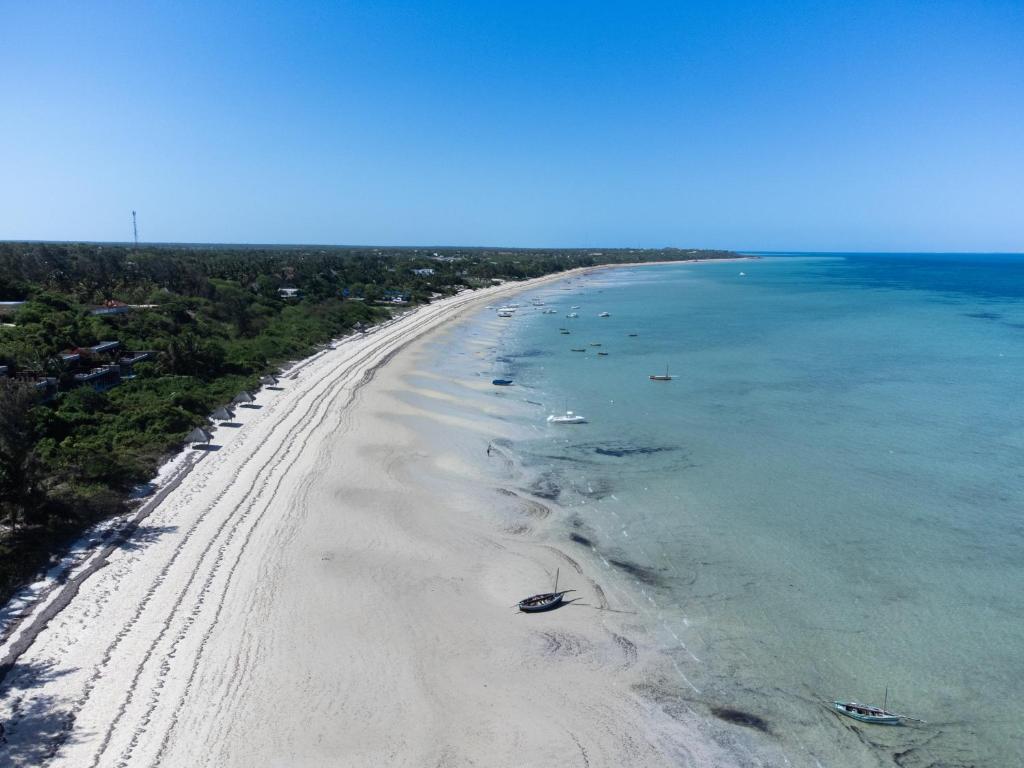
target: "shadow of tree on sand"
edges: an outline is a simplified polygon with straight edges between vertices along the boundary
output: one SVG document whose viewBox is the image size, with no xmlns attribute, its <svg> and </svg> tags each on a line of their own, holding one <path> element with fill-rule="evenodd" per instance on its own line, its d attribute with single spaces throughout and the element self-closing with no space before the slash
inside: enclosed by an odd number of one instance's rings
<svg viewBox="0 0 1024 768">
<path fill-rule="evenodd" d="M 63 746 L 71 742 L 73 735 L 74 716 L 67 704 L 41 690 L 47 683 L 76 671 L 72 668 L 57 669 L 52 663 L 15 663 L 0 684 L 0 765 L 15 768 L 43 765 L 55 757 Z"/>
<path fill-rule="evenodd" d="M 139 550 L 157 541 L 163 536 L 179 530 L 177 525 L 140 525 L 116 540 L 117 546 L 122 549 L 131 550 Z"/>
</svg>

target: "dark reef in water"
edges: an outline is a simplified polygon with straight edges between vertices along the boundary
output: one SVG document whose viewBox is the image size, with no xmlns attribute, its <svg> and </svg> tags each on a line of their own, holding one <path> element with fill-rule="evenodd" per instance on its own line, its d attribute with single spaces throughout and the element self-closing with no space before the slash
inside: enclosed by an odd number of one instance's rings
<svg viewBox="0 0 1024 768">
<path fill-rule="evenodd" d="M 676 450 L 675 448 L 660 446 L 639 446 L 635 447 L 617 446 L 610 447 L 598 447 L 594 448 L 594 452 L 602 455 L 616 457 L 622 457 L 638 455 L 647 455 Z"/>
<path fill-rule="evenodd" d="M 593 545 L 592 540 L 582 535 L 581 535 L 574 532 L 569 535 L 570 540 L 574 542 L 585 546 L 592 547 Z"/>
<path fill-rule="evenodd" d="M 586 487 L 578 486 L 574 486 L 574 489 L 583 496 L 593 499 L 601 499 L 611 495 L 614 489 L 609 479 L 601 477 L 587 481 Z"/>
<path fill-rule="evenodd" d="M 549 474 L 545 473 L 537 478 L 531 485 L 529 491 L 532 495 L 549 500 L 554 501 L 558 499 L 562 492 L 562 488 L 558 482 Z"/>
<path fill-rule="evenodd" d="M 757 730 L 767 734 L 771 732 L 767 722 L 758 716 L 736 709 L 712 707 L 711 712 L 715 717 L 728 722 Z"/>
<path fill-rule="evenodd" d="M 607 558 L 610 564 L 628 573 L 643 583 L 654 586 L 658 585 L 662 582 L 659 576 L 653 569 L 626 560 L 614 558 Z"/>
</svg>

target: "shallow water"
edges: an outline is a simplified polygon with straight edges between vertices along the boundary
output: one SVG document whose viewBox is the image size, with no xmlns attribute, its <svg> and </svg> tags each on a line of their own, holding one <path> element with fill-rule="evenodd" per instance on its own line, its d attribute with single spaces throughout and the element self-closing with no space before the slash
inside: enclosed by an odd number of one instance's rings
<svg viewBox="0 0 1024 768">
<path fill-rule="evenodd" d="M 633 584 L 632 597 L 677 665 L 680 687 L 691 701 L 758 717 L 797 764 L 840 764 L 855 740 L 889 765 L 1018 766 L 1024 758 L 1016 695 L 1024 681 L 1024 511 L 1024 415 L 1019 400 L 1024 364 L 1024 257 L 895 256 L 891 255 L 767 257 L 755 262 L 657 266 L 612 270 L 517 297 L 522 307 L 506 324 L 493 354 L 467 353 L 466 363 L 487 377 L 514 377 L 516 384 L 499 394 L 517 405 L 509 414 L 533 435 L 514 444 L 537 492 L 570 509 L 564 540 L 594 555 Z M 820 703 L 836 696 L 881 704 L 887 688 L 889 707 L 928 721 L 924 726 L 890 729 L 839 722 Z M 578 427 L 549 427 L 543 416 L 569 407 L 591 420 Z M 528 304 L 535 296 L 560 310 L 547 316 Z M 672 382 L 649 381 L 668 366 Z M 493 311 L 478 322 L 493 324 Z"/>
</svg>

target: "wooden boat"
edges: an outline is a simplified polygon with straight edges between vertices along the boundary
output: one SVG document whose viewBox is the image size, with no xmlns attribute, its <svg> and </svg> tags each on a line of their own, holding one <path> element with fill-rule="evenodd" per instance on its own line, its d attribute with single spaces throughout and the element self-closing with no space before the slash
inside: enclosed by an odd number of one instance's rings
<svg viewBox="0 0 1024 768">
<path fill-rule="evenodd" d="M 523 612 L 541 612 L 553 609 L 563 602 L 564 595 L 575 590 L 567 590 L 557 591 L 559 574 L 559 570 L 556 570 L 556 577 L 553 592 L 536 594 L 519 601 L 518 606 L 519 610 Z"/>
<path fill-rule="evenodd" d="M 673 377 L 669 374 L 668 370 L 668 366 L 666 364 L 666 370 L 664 375 L 658 374 L 653 374 L 649 376 L 649 379 L 653 381 L 671 381 Z"/>
<path fill-rule="evenodd" d="M 925 721 L 888 711 L 885 706 L 879 707 L 852 702 L 836 700 L 832 702 L 833 709 L 837 712 L 860 722 L 883 725 L 898 725 L 904 720 L 919 722 Z"/>
<path fill-rule="evenodd" d="M 508 386 L 513 384 L 513 380 L 497 378 L 492 380 L 492 384 L 498 386 Z"/>
<path fill-rule="evenodd" d="M 572 348 L 571 351 L 576 352 L 587 352 L 586 348 Z"/>
<path fill-rule="evenodd" d="M 571 332 L 567 329 L 560 329 L 560 333 L 563 335 L 569 335 L 570 333 Z"/>
<path fill-rule="evenodd" d="M 596 354 L 598 354 L 598 356 L 607 356 L 610 354 L 606 351 L 600 351 Z"/>
<path fill-rule="evenodd" d="M 631 333 L 627 335 L 630 337 L 636 337 L 639 335 L 636 333 Z"/>
<path fill-rule="evenodd" d="M 598 347 L 602 346 L 602 343 L 598 342 L 592 342 L 591 341 L 590 346 L 594 347 Z"/>
<path fill-rule="evenodd" d="M 563 591 L 539 594 L 528 597 L 520 601 L 518 605 L 519 610 L 523 612 L 541 612 L 553 609 L 562 603 L 564 595 L 575 590 L 563 590 Z"/>
</svg>

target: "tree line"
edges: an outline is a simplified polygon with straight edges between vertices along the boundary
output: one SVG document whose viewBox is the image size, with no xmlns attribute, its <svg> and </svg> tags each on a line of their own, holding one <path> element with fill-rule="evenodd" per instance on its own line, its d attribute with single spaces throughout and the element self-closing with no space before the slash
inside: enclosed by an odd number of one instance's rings
<svg viewBox="0 0 1024 768">
<path fill-rule="evenodd" d="M 99 519 L 123 511 L 130 488 L 151 478 L 159 464 L 180 447 L 187 432 L 205 422 L 210 412 L 287 360 L 305 356 L 330 339 L 389 317 L 391 307 L 380 300 L 398 294 L 415 304 L 500 280 L 517 280 L 595 264 L 729 257 L 730 252 L 669 249 L 559 249 L 189 246 L 0 242 L 0 301 L 25 303 L 0 321 L 0 362 L 8 374 L 0 377 L 0 598 L 30 577 L 73 538 Z M 108 340 L 119 341 L 122 349 L 150 351 L 150 359 L 133 367 L 133 377 L 106 392 L 75 385 L 74 368 L 60 354 Z M 57 391 L 43 400 L 35 384 L 41 377 L 56 381 Z M 123 307 L 119 314 L 95 314 L 103 306 Z M 281 289 L 295 289 L 293 297 L 282 295 Z"/>
</svg>

